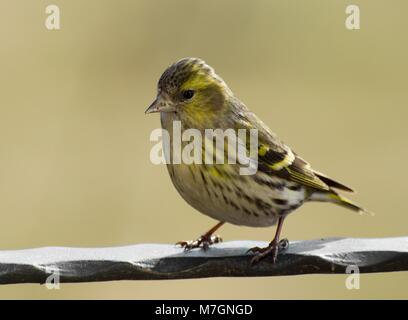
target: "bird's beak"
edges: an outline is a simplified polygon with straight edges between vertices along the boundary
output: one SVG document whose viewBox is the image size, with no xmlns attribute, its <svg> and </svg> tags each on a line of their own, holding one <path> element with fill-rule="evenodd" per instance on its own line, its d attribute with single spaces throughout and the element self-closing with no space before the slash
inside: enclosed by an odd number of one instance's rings
<svg viewBox="0 0 408 320">
<path fill-rule="evenodd" d="M 170 99 L 165 96 L 161 94 L 159 94 L 149 107 L 145 110 L 145 114 L 160 112 L 170 112 L 175 111 L 175 108 L 173 103 Z"/>
</svg>

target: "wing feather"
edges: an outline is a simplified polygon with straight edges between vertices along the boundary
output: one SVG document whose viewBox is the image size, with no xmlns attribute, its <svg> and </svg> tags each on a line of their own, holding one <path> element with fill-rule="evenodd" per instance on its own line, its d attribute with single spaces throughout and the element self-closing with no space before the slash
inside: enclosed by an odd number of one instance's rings
<svg viewBox="0 0 408 320">
<path fill-rule="evenodd" d="M 320 177 L 305 160 L 300 157 L 286 145 L 254 114 L 248 111 L 246 116 L 249 122 L 258 129 L 259 148 L 258 157 L 259 170 L 271 175 L 276 175 L 286 179 L 317 190 L 326 191 L 330 190 L 330 185 Z"/>
</svg>

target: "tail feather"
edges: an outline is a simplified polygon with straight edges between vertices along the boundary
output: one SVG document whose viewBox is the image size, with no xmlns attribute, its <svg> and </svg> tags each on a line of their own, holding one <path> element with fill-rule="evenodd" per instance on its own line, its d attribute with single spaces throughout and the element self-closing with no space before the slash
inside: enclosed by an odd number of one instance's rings
<svg viewBox="0 0 408 320">
<path fill-rule="evenodd" d="M 352 188 L 331 178 L 324 174 L 317 171 L 314 171 L 315 174 L 324 182 L 330 187 L 345 191 L 350 192 L 356 192 Z"/>
<path fill-rule="evenodd" d="M 333 199 L 333 203 L 337 204 L 346 208 L 350 209 L 359 213 L 369 213 L 366 209 L 353 202 L 347 198 L 338 194 L 331 194 L 330 197 L 331 198 Z"/>
<path fill-rule="evenodd" d="M 341 206 L 352 210 L 361 214 L 366 213 L 373 215 L 373 214 L 364 208 L 345 197 L 332 190 L 331 192 L 322 193 L 322 192 L 312 194 L 310 200 L 316 201 L 329 202 L 334 203 Z"/>
</svg>

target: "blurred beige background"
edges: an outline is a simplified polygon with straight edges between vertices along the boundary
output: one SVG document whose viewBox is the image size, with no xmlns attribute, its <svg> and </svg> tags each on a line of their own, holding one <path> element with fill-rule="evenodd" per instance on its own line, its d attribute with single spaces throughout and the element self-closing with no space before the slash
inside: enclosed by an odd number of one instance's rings
<svg viewBox="0 0 408 320">
<path fill-rule="evenodd" d="M 212 225 L 213 221 L 190 208 L 180 197 L 172 186 L 165 167 L 150 164 L 150 131 L 159 126 L 158 115 L 145 116 L 143 112 L 155 95 L 156 82 L 164 69 L 172 62 L 186 56 L 200 56 L 214 67 L 236 94 L 291 146 L 318 169 L 355 187 L 359 192 L 352 198 L 376 213 L 375 217 L 357 215 L 336 206 L 321 204 L 307 204 L 288 219 L 283 232 L 288 239 L 310 239 L 331 236 L 358 237 L 386 237 L 407 235 L 408 212 L 406 178 L 408 96 L 407 89 L 407 1 L 352 1 L 361 8 L 361 31 L 348 31 L 344 26 L 346 5 L 351 1 L 204 1 L 58 0 L 53 1 L 3 0 L 0 4 L 0 246 L 1 250 L 45 246 L 113 246 L 147 242 L 172 243 L 178 240 L 195 238 Z M 49 290 L 39 285 L 0 286 L 0 298 L 232 298 L 330 298 L 407 298 L 408 273 L 362 275 L 360 290 L 350 291 L 344 286 L 346 276 L 316 275 L 272 278 L 208 279 L 176 281 L 63 284 L 60 290 Z M 228 225 L 220 231 L 225 240 L 243 239 L 270 240 L 275 229 L 253 229 Z M 61 31 L 49 31 L 44 27 L 46 5 L 55 3 L 61 8 Z"/>
</svg>

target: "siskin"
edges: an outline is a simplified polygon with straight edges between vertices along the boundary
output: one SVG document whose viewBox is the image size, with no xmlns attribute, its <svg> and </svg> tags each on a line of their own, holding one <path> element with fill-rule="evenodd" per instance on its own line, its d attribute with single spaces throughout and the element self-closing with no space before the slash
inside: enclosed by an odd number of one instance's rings
<svg viewBox="0 0 408 320">
<path fill-rule="evenodd" d="M 182 241 L 178 243 L 186 249 L 201 247 L 205 248 L 221 240 L 218 236 L 214 236 L 215 231 L 225 223 L 255 227 L 266 227 L 278 224 L 274 238 L 266 248 L 255 247 L 249 250 L 255 254 L 250 262 L 255 263 L 269 255 L 276 261 L 279 250 L 288 246 L 287 239 L 280 241 L 280 235 L 285 217 L 308 201 L 330 202 L 363 213 L 364 209 L 337 193 L 335 189 L 353 192 L 351 188 L 311 168 L 309 164 L 286 145 L 234 95 L 225 82 L 203 60 L 196 58 L 184 58 L 167 68 L 159 79 L 157 97 L 145 113 L 160 112 L 162 128 L 171 133 L 174 121 L 180 121 L 183 130 L 193 128 L 202 131 L 209 128 L 258 130 L 258 169 L 254 175 L 240 175 L 238 164 L 167 164 L 168 172 L 175 187 L 186 202 L 199 211 L 219 221 L 215 226 L 195 241 Z M 172 149 L 173 139 L 170 139 L 170 153 Z"/>
</svg>

